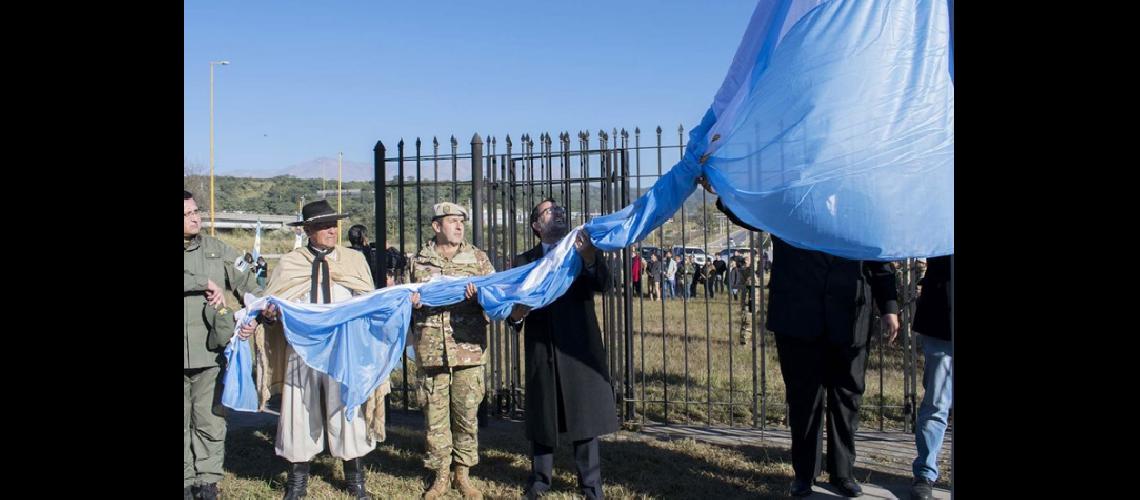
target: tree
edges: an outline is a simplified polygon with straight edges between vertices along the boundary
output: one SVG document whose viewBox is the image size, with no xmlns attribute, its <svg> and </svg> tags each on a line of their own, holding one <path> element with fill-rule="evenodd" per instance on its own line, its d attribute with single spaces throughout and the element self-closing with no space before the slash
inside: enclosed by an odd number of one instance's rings
<svg viewBox="0 0 1140 500">
<path fill-rule="evenodd" d="M 196 200 L 200 201 L 204 200 L 208 205 L 209 187 L 209 179 L 205 167 L 199 163 L 190 161 L 188 158 L 184 156 L 184 189 L 194 194 Z"/>
</svg>

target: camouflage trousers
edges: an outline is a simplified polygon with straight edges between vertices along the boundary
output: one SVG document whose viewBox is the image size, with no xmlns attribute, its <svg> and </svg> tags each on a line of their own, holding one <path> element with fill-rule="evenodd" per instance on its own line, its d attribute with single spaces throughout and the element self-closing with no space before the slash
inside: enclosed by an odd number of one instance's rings
<svg viewBox="0 0 1140 500">
<path fill-rule="evenodd" d="M 432 470 L 447 470 L 453 462 L 470 467 L 478 464 L 477 412 L 484 395 L 484 367 L 480 365 L 454 368 L 444 367 L 421 368 L 419 394 L 425 418 L 426 434 L 426 455 L 424 459 L 425 467 Z"/>
</svg>

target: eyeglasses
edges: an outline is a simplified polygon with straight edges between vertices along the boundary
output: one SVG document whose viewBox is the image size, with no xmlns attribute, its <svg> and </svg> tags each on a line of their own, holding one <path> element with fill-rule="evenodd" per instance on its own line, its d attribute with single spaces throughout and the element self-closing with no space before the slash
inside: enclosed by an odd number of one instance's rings
<svg viewBox="0 0 1140 500">
<path fill-rule="evenodd" d="M 539 213 L 539 217 L 544 217 L 547 213 L 554 214 L 560 214 L 564 215 L 566 212 L 565 207 L 553 206 L 545 209 Z"/>
<path fill-rule="evenodd" d="M 184 213 L 184 218 L 188 218 L 200 215 L 201 214 L 200 210 L 195 209 L 194 211 Z"/>
</svg>

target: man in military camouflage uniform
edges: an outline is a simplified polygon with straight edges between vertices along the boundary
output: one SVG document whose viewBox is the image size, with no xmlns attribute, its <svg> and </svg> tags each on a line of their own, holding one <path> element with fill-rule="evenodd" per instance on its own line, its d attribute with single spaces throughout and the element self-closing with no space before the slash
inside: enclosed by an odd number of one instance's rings
<svg viewBox="0 0 1140 500">
<path fill-rule="evenodd" d="M 445 307 L 425 307 L 420 304 L 418 294 L 413 295 L 414 317 L 414 331 L 411 339 L 419 372 L 420 392 L 427 428 L 425 467 L 435 472 L 435 479 L 423 498 L 431 499 L 443 497 L 450 489 L 450 466 L 455 463 L 454 482 L 465 498 L 481 498 L 481 493 L 469 481 L 468 470 L 478 462 L 477 430 L 477 409 L 484 396 L 484 372 L 487 320 L 476 298 L 476 287 L 468 283 L 465 301 Z M 412 273 L 413 282 L 423 283 L 439 276 L 469 277 L 491 274 L 495 271 L 486 253 L 464 241 L 465 222 L 468 217 L 464 207 L 445 201 L 435 205 L 432 225 L 435 235 L 414 258 Z"/>
<path fill-rule="evenodd" d="M 247 292 L 260 295 L 261 291 L 256 282 L 256 277 L 240 253 L 217 239 L 201 234 L 201 216 L 191 193 L 184 190 L 184 499 L 197 498 L 217 499 L 217 482 L 223 478 L 223 457 L 226 426 L 224 409 L 220 404 L 220 379 L 224 362 L 223 350 L 233 333 L 234 325 L 232 310 L 240 307 L 240 298 Z"/>
</svg>

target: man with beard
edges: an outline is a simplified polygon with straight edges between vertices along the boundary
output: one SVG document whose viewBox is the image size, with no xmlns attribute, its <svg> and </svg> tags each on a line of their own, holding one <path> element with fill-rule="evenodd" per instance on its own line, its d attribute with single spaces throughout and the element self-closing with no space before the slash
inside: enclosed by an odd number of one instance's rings
<svg viewBox="0 0 1140 500">
<path fill-rule="evenodd" d="M 618 430 L 613 390 L 608 375 L 605 350 L 595 312 L 593 295 L 610 287 L 609 274 L 603 259 L 596 256 L 596 250 L 585 231 L 579 231 L 574 244 L 583 268 L 567 291 L 550 305 L 531 311 L 525 305 L 515 305 L 509 321 L 516 330 L 525 328 L 526 404 L 526 437 L 532 441 L 532 470 L 524 494 L 528 499 L 540 496 L 551 488 L 554 449 L 561 443 L 572 443 L 580 491 L 588 500 L 603 498 L 598 436 Z M 542 241 L 529 251 L 515 257 L 514 266 L 521 266 L 540 259 L 552 250 L 568 231 L 565 210 L 548 197 L 533 208 L 530 218 L 532 230 Z"/>
</svg>

